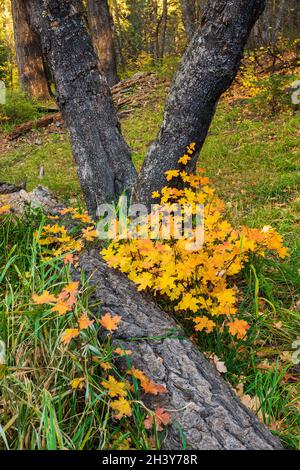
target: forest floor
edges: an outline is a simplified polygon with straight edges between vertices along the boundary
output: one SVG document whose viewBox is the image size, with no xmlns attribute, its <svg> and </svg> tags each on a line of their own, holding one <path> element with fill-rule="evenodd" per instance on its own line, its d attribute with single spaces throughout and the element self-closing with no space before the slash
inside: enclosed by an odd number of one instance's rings
<svg viewBox="0 0 300 470">
<path fill-rule="evenodd" d="M 240 385 L 241 377 L 237 370 L 243 370 L 244 396 L 249 397 L 250 405 L 271 429 L 280 436 L 288 447 L 300 449 L 300 367 L 291 360 L 293 342 L 300 340 L 300 155 L 299 151 L 300 131 L 300 111 L 291 105 L 289 96 L 283 98 L 275 93 L 271 104 L 266 101 L 264 93 L 257 93 L 255 98 L 236 98 L 229 93 L 220 103 L 198 164 L 204 168 L 219 196 L 226 204 L 227 217 L 235 226 L 245 224 L 251 227 L 273 226 L 279 231 L 290 251 L 290 257 L 284 262 L 274 262 L 262 268 L 249 282 L 253 286 L 241 308 L 250 312 L 254 311 L 254 280 L 259 292 L 259 341 L 249 346 L 251 351 L 248 365 L 243 364 L 231 353 L 222 350 L 222 345 L 205 344 L 205 350 L 213 351 L 227 366 L 229 379 L 235 387 Z M 29 191 L 41 183 L 72 205 L 83 205 L 80 189 L 68 139 L 63 127 L 54 124 L 45 129 L 32 132 L 10 143 L 2 143 L 0 159 L 0 180 L 20 183 L 26 177 Z M 125 137 L 131 146 L 136 167 L 140 169 L 147 147 L 155 138 L 161 122 L 168 83 L 163 79 L 143 105 L 121 121 Z M 46 171 L 43 180 L 39 177 L 41 163 Z M 254 404 L 253 397 L 258 400 Z"/>
</svg>

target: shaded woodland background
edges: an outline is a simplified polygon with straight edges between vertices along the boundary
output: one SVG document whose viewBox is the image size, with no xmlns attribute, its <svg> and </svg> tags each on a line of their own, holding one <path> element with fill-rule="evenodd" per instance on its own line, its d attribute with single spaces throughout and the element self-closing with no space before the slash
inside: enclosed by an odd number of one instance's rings
<svg viewBox="0 0 300 470">
<path fill-rule="evenodd" d="M 203 0 L 110 0 L 108 5 L 110 13 L 105 20 L 107 29 L 109 20 L 112 33 L 112 44 L 120 76 L 124 78 L 134 70 L 160 64 L 166 57 L 171 61 L 182 54 L 188 41 L 197 27 L 201 22 L 201 12 L 205 3 Z M 291 40 L 298 37 L 300 26 L 300 16 L 298 0 L 272 0 L 267 3 L 267 8 L 255 26 L 250 38 L 248 46 L 253 49 L 263 46 L 268 48 L 271 54 L 276 54 L 278 41 L 283 38 Z M 0 5 L 0 79 L 5 81 L 6 85 L 11 88 L 18 88 L 18 83 L 16 59 L 12 17 L 10 0 L 1 0 Z M 98 51 L 101 55 L 101 43 L 97 29 L 100 20 L 96 10 L 98 2 L 90 0 L 84 3 L 86 9 L 85 13 L 93 39 L 95 47 L 99 46 Z M 38 44 L 32 52 L 37 57 Z M 106 48 L 106 54 L 112 53 L 110 48 Z M 24 26 L 20 22 L 19 27 L 21 31 Z"/>
</svg>

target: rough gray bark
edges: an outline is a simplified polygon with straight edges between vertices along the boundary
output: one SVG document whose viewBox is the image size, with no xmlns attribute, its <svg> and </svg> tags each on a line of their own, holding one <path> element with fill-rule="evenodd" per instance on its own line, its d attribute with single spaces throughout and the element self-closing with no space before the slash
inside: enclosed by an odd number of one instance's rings
<svg viewBox="0 0 300 470">
<path fill-rule="evenodd" d="M 99 69 L 98 61 L 84 23 L 81 10 L 81 2 L 77 0 L 70 1 L 48 0 L 42 2 L 38 0 L 27 0 L 31 22 L 40 35 L 44 55 L 51 70 L 55 84 L 58 104 L 70 135 L 81 184 L 90 214 L 96 215 L 97 208 L 101 203 L 117 199 L 125 189 L 131 186 L 136 176 L 129 149 L 121 134 L 116 111 L 113 105 L 110 89 L 103 75 Z"/>
<path fill-rule="evenodd" d="M 114 86 L 119 80 L 117 72 L 117 65 L 112 25 L 112 18 L 110 14 L 109 6 L 107 0 L 87 0 L 87 16 L 89 29 L 92 39 L 93 44 L 98 56 L 100 64 L 100 67 L 104 74 L 110 87 Z"/>
<path fill-rule="evenodd" d="M 133 351 L 131 358 L 133 365 L 144 372 L 154 381 L 166 386 L 168 393 L 157 397 L 143 397 L 154 410 L 158 405 L 172 411 L 172 423 L 163 444 L 164 449 L 181 449 L 180 428 L 183 432 L 189 449 L 262 449 L 269 450 L 282 448 L 279 439 L 271 434 L 241 402 L 230 387 L 190 340 L 186 339 L 183 332 L 169 316 L 158 308 L 153 302 L 137 292 L 135 286 L 121 273 L 111 270 L 95 252 L 82 254 L 80 266 L 94 289 L 91 300 L 101 301 L 102 312 L 121 315 L 122 319 L 118 330 L 111 336 L 114 344 Z M 124 360 L 123 366 L 127 371 L 128 365 Z M 79 280 L 81 275 L 79 271 L 77 275 Z"/>
<path fill-rule="evenodd" d="M 29 23 L 26 8 L 26 0 L 11 0 L 12 14 L 13 18 L 15 45 L 19 79 L 22 90 L 31 98 L 35 98 L 39 100 L 47 101 L 51 99 L 49 91 L 48 83 L 45 71 L 41 46 L 38 35 L 33 31 Z"/>
<path fill-rule="evenodd" d="M 179 168 L 178 159 L 185 152 L 186 146 L 193 142 L 197 143 L 197 150 L 200 151 L 206 138 L 219 99 L 222 94 L 231 84 L 236 75 L 248 37 L 252 27 L 265 7 L 265 0 L 209 0 L 202 19 L 202 26 L 194 36 L 182 60 L 174 80 L 166 105 L 163 123 L 156 143 L 151 146 L 133 191 L 133 200 L 143 204 L 150 204 L 152 192 L 160 189 L 167 184 L 163 175 L 167 170 Z M 186 168 L 190 171 L 195 171 L 198 155 L 196 153 Z"/>
</svg>

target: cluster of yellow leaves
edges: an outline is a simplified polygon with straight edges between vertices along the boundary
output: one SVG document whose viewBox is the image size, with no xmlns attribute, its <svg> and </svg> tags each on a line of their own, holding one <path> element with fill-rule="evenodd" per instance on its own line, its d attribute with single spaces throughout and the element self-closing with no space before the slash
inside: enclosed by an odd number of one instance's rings
<svg viewBox="0 0 300 470">
<path fill-rule="evenodd" d="M 115 399 L 110 402 L 110 407 L 114 410 L 116 419 L 120 419 L 125 416 L 130 417 L 132 416 L 132 400 L 129 399 L 129 393 L 131 389 L 130 383 L 126 381 L 120 382 L 113 375 L 109 375 L 107 379 L 102 381 L 101 384 L 106 391 L 109 397 Z M 145 393 L 156 395 L 160 393 L 166 393 L 166 388 L 163 386 L 155 383 L 140 370 L 134 368 L 127 372 L 140 381 L 140 384 Z M 159 411 L 157 418 L 158 430 L 162 430 L 161 428 L 162 424 L 167 425 L 170 421 L 170 416 Z M 149 426 L 147 429 L 151 429 L 153 422 L 153 415 L 148 416 Z M 150 419 L 152 423 L 150 426 Z"/>
<path fill-rule="evenodd" d="M 72 253 L 78 253 L 84 248 L 84 241 L 89 242 L 94 241 L 97 236 L 97 233 L 94 222 L 90 217 L 87 212 L 80 213 L 77 208 L 66 208 L 59 211 L 60 216 L 69 216 L 73 220 L 87 225 L 87 227 L 82 229 L 80 235 L 71 235 L 66 226 L 56 223 L 45 225 L 41 233 L 36 232 L 35 235 L 38 243 L 43 247 L 46 260 L 55 257 L 64 256 L 65 263 L 75 264 L 76 259 Z M 48 217 L 54 221 L 59 220 L 59 216 Z"/>
<path fill-rule="evenodd" d="M 224 205 L 209 185 L 209 179 L 203 175 L 202 168 L 199 175 L 190 175 L 184 169 L 167 171 L 166 177 L 169 182 L 174 178 L 182 180 L 179 189 L 166 186 L 162 191 L 153 193 L 153 198 L 160 199 L 161 205 L 172 207 L 174 203 L 182 205 L 189 204 L 195 214 L 197 204 L 204 204 L 204 244 L 202 248 L 192 251 L 186 248 L 191 239 L 176 239 L 172 236 L 170 240 L 156 239 L 116 239 L 101 252 L 108 265 L 125 273 L 137 286 L 138 290 L 149 290 L 161 299 L 167 299 L 176 310 L 185 313 L 190 317 L 194 315 L 195 331 L 211 333 L 217 327 L 226 327 L 230 334 L 240 339 L 245 338 L 249 326 L 245 320 L 236 319 L 238 288 L 233 281 L 249 261 L 251 255 L 265 256 L 270 251 L 282 258 L 288 254 L 282 243 L 282 238 L 273 228 L 266 226 L 262 230 L 245 227 L 234 229 L 224 216 Z M 182 165 L 187 164 L 194 149 L 193 143 L 179 161 Z"/>
</svg>

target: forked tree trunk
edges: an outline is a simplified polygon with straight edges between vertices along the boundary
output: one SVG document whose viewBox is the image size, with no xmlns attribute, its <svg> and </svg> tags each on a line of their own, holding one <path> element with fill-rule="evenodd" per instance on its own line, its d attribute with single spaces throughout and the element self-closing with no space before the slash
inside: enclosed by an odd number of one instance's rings
<svg viewBox="0 0 300 470">
<path fill-rule="evenodd" d="M 55 81 L 59 105 L 70 133 L 79 174 L 88 207 L 91 213 L 95 214 L 99 204 L 118 197 L 123 190 L 131 186 L 135 177 L 135 173 L 128 148 L 119 130 L 119 126 L 108 87 L 99 71 L 95 54 L 81 15 L 81 0 L 69 1 L 47 0 L 42 4 L 37 0 L 28 0 L 28 4 L 31 8 L 31 20 L 39 32 L 46 57 Z M 178 167 L 178 160 L 188 144 L 195 142 L 200 152 L 207 135 L 220 96 L 231 84 L 238 70 L 245 45 L 252 27 L 264 8 L 266 0 L 209 0 L 202 21 L 202 26 L 194 36 L 182 60 L 171 89 L 166 106 L 163 123 L 157 141 L 150 149 L 141 172 L 133 188 L 133 200 L 150 206 L 152 192 L 161 189 L 165 184 L 164 172 Z M 195 171 L 197 160 L 197 153 L 189 163 L 188 170 Z"/>
<path fill-rule="evenodd" d="M 101 303 L 102 312 L 121 315 L 122 319 L 119 329 L 112 336 L 113 345 L 120 346 L 125 350 L 130 350 L 134 352 L 130 358 L 132 365 L 146 373 L 155 382 L 166 386 L 168 394 L 155 397 L 146 396 L 142 398 L 152 410 L 161 407 L 171 411 L 172 422 L 163 444 L 164 449 L 176 450 L 182 448 L 182 441 L 186 441 L 187 448 L 195 450 L 218 449 L 228 450 L 257 449 L 269 450 L 282 448 L 279 439 L 271 434 L 241 402 L 235 393 L 214 368 L 203 356 L 192 342 L 186 338 L 184 333 L 168 315 L 159 309 L 153 302 L 137 292 L 136 287 L 123 274 L 109 269 L 105 262 L 94 252 L 83 254 L 80 261 L 80 269 L 84 271 L 94 289 L 91 299 Z M 119 367 L 128 370 L 127 360 L 121 361 Z M 81 275 L 79 271 L 76 278 L 80 281 Z"/>
<path fill-rule="evenodd" d="M 109 8 L 108 1 L 106 0 L 87 0 L 87 16 L 89 28 L 93 44 L 99 59 L 101 69 L 105 76 L 110 87 L 114 86 L 119 81 L 117 71 L 117 66 L 112 25 L 112 19 Z"/>
<path fill-rule="evenodd" d="M 153 409 L 158 405 L 172 411 L 172 424 L 164 442 L 164 449 L 177 449 L 181 447 L 182 431 L 188 447 L 194 449 L 281 449 L 280 443 L 242 404 L 230 388 L 177 326 L 175 322 L 142 295 L 138 294 L 134 285 L 120 273 L 110 270 L 104 262 L 95 255 L 83 254 L 80 265 L 95 288 L 94 296 L 102 305 L 103 311 L 122 315 L 122 324 L 112 341 L 133 351 L 132 362 L 155 381 L 166 385 L 168 393 L 150 400 Z M 59 0 L 28 0 L 32 21 L 40 34 L 44 51 L 55 80 L 59 105 L 70 133 L 83 189 L 89 209 L 93 214 L 99 203 L 115 196 L 124 188 L 131 185 L 135 176 L 128 149 L 121 135 L 109 88 L 98 67 L 98 62 L 81 15 L 79 1 Z M 178 158 L 186 145 L 194 141 L 201 147 L 207 133 L 218 99 L 234 78 L 249 31 L 264 6 L 264 0 L 211 0 L 201 34 L 195 36 L 184 58 L 174 83 L 167 105 L 163 126 L 156 145 L 151 150 L 136 188 L 136 198 L 148 204 L 151 199 L 151 189 L 161 185 L 163 171 L 176 166 Z M 189 168 L 195 168 L 195 158 Z"/>
<path fill-rule="evenodd" d="M 116 111 L 114 107 L 110 90 L 106 80 L 99 68 L 98 60 L 85 26 L 81 11 L 82 3 L 78 0 L 66 0 L 62 2 L 58 0 L 47 0 L 43 3 L 39 0 L 27 0 L 32 23 L 40 35 L 43 51 L 53 75 L 59 107 L 70 135 L 80 181 L 88 208 L 91 214 L 95 215 L 100 204 L 117 199 L 125 189 L 131 186 L 136 176 L 135 170 L 131 160 L 130 150 L 122 137 Z"/>
<path fill-rule="evenodd" d="M 237 73 L 243 53 L 244 48 L 252 28 L 265 6 L 265 0 L 209 0 L 202 19 L 202 26 L 194 36 L 184 56 L 177 72 L 166 104 L 163 122 L 158 138 L 155 144 L 151 146 L 133 191 L 133 201 L 150 205 L 152 192 L 160 189 L 167 184 L 164 175 L 167 170 L 179 168 L 178 159 L 185 152 L 186 146 L 193 142 L 197 144 L 197 152 L 187 166 L 187 170 L 195 171 L 198 156 L 206 138 L 219 99 L 223 92 L 229 88 Z"/>
<path fill-rule="evenodd" d="M 29 23 L 26 8 L 26 0 L 11 0 L 14 29 L 15 44 L 19 78 L 21 88 L 29 97 L 44 101 L 47 101 L 51 99 L 49 92 L 48 83 L 46 76 L 43 60 L 41 45 L 38 35 L 33 31 Z"/>
</svg>

